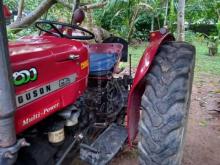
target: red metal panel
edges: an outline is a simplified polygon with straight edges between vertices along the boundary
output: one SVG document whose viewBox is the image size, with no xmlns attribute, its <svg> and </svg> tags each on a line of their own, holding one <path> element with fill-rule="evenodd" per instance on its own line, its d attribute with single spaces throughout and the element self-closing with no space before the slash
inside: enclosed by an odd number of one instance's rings
<svg viewBox="0 0 220 165">
<path fill-rule="evenodd" d="M 85 78 L 74 83 L 67 87 L 56 92 L 52 93 L 40 98 L 37 100 L 20 108 L 17 109 L 15 116 L 16 134 L 20 133 L 30 127 L 39 122 L 45 118 L 58 111 L 70 104 L 75 102 L 78 97 L 85 91 L 85 87 L 87 86 L 87 79 Z"/>
<path fill-rule="evenodd" d="M 9 8 L 5 5 L 3 5 L 3 9 L 5 18 L 7 18 L 11 16 L 12 15 L 10 11 L 9 12 Z"/>
<path fill-rule="evenodd" d="M 128 120 L 127 126 L 128 128 L 128 134 L 130 145 L 132 142 L 132 140 L 134 140 L 137 134 L 138 130 L 138 124 L 140 116 L 140 112 L 141 100 L 145 87 L 144 78 L 147 73 L 156 54 L 160 45 L 164 42 L 167 41 L 174 40 L 174 37 L 169 33 L 163 33 L 159 31 L 155 31 L 150 34 L 150 42 L 141 59 L 139 63 L 131 89 L 129 93 L 128 104 L 127 112 Z"/>
<path fill-rule="evenodd" d="M 32 81 L 24 82 L 23 84 L 15 86 L 17 105 L 15 117 L 16 133 L 20 133 L 50 115 L 62 109 L 75 101 L 80 96 L 83 94 L 87 86 L 89 70 L 88 51 L 85 45 L 77 41 L 67 39 L 63 39 L 51 36 L 36 36 L 34 37 L 26 37 L 14 42 L 9 43 L 10 60 L 11 62 L 13 73 L 15 74 L 25 73 L 31 69 L 34 69 L 37 74 L 37 79 Z M 73 60 L 69 59 L 69 55 L 79 55 L 79 58 Z M 45 93 L 47 86 L 49 88 L 47 93 Z M 23 100 L 29 100 L 25 104 Z M 18 100 L 18 96 L 20 96 L 20 103 Z M 22 78 L 19 76 L 18 81 Z M 35 94 L 37 98 L 33 98 Z M 43 86 L 42 92 L 40 91 Z M 34 93 L 35 90 L 39 91 Z M 31 102 L 30 99 L 34 99 Z"/>
</svg>

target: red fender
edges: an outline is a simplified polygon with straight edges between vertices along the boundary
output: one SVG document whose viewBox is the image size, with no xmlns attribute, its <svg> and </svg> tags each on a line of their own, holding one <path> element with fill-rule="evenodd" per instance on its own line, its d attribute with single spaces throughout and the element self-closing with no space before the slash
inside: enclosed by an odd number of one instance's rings
<svg viewBox="0 0 220 165">
<path fill-rule="evenodd" d="M 3 10 L 5 18 L 8 18 L 12 15 L 9 9 L 6 5 L 3 5 Z"/>
<path fill-rule="evenodd" d="M 165 28 L 164 28 L 159 31 L 151 32 L 150 37 L 150 42 L 143 55 L 139 63 L 134 79 L 131 90 L 130 90 L 129 94 L 127 111 L 128 123 L 127 121 L 128 135 L 130 146 L 135 138 L 138 132 L 138 124 L 140 116 L 141 99 L 145 89 L 145 85 L 144 78 L 147 73 L 156 54 L 161 44 L 166 41 L 174 41 L 175 39 L 172 34 L 168 32 Z"/>
</svg>

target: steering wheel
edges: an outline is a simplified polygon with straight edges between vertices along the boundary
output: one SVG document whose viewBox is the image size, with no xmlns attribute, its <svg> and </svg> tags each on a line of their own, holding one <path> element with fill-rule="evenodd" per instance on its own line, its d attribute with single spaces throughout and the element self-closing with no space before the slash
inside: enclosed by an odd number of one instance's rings
<svg viewBox="0 0 220 165">
<path fill-rule="evenodd" d="M 76 25 L 72 25 L 65 23 L 58 22 L 54 21 L 42 20 L 43 21 L 38 21 L 35 23 L 35 27 L 42 31 L 47 33 L 51 35 L 63 38 L 73 39 L 82 40 L 90 40 L 95 38 L 95 35 L 91 32 L 83 28 Z M 64 27 L 74 30 L 78 30 L 87 34 L 89 35 L 79 36 L 73 36 L 68 34 L 64 34 L 62 30 L 62 29 L 57 28 L 60 26 L 63 28 L 66 28 Z"/>
</svg>

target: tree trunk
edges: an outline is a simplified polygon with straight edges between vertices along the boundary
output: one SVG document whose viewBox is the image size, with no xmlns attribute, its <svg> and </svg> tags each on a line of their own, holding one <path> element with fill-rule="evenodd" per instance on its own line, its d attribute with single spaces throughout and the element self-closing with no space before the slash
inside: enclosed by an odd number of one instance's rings
<svg viewBox="0 0 220 165">
<path fill-rule="evenodd" d="M 151 18 L 151 31 L 154 31 L 154 19 L 155 19 L 153 15 Z"/>
<path fill-rule="evenodd" d="M 157 16 L 157 21 L 159 30 L 161 28 L 160 23 L 159 16 Z"/>
<path fill-rule="evenodd" d="M 72 10 L 73 12 L 80 7 L 80 0 L 73 0 Z"/>
<path fill-rule="evenodd" d="M 101 27 L 97 26 L 93 26 L 93 30 L 92 28 L 91 32 L 94 33 L 96 42 L 100 43 L 104 42 L 102 41 L 112 36 L 112 34 L 108 31 L 104 29 Z M 88 25 L 81 26 L 84 27 L 82 28 L 89 29 Z"/>
<path fill-rule="evenodd" d="M 173 23 L 176 22 L 177 18 L 176 17 L 177 13 L 176 15 L 175 10 L 174 0 L 171 0 L 170 4 L 170 8 L 169 11 L 170 9 L 169 14 L 169 23 L 168 27 L 172 32 L 176 31 L 176 26 L 175 28 Z"/>
<path fill-rule="evenodd" d="M 43 0 L 35 10 L 25 17 L 19 21 L 17 21 L 17 20 L 8 26 L 11 29 L 18 29 L 19 32 L 19 28 L 21 30 L 20 28 L 25 28 L 23 27 L 28 26 L 30 25 L 43 15 L 52 5 L 56 3 L 56 0 Z"/>
<path fill-rule="evenodd" d="M 93 22 L 92 13 L 92 9 L 89 9 L 89 11 L 88 9 L 86 13 L 88 26 L 89 29 L 87 30 L 92 31 L 93 27 Z M 91 0 L 88 0 L 89 3 L 91 3 Z"/>
<path fill-rule="evenodd" d="M 106 4 L 107 6 L 107 2 L 108 1 L 104 0 L 101 2 L 96 3 L 83 6 L 81 8 L 85 10 L 88 9 L 88 10 L 91 9 L 101 8 L 105 6 Z"/>
<path fill-rule="evenodd" d="M 166 0 L 165 14 L 164 22 L 164 26 L 168 25 L 167 24 L 167 20 L 168 12 L 169 3 L 169 0 Z"/>
<path fill-rule="evenodd" d="M 103 7 L 108 3 L 106 2 L 108 1 L 104 0 L 103 1 L 92 4 L 87 5 L 79 7 L 82 8 L 83 10 L 99 8 Z M 68 3 L 63 0 L 57 0 L 58 3 L 60 3 L 65 7 L 71 10 L 72 10 L 72 5 Z"/>
<path fill-rule="evenodd" d="M 177 24 L 178 23 L 177 28 L 177 32 L 178 38 L 177 36 L 178 41 L 184 41 L 185 39 L 185 23 L 184 19 L 185 13 L 185 0 L 179 0 L 178 9 L 178 20 Z"/>
<path fill-rule="evenodd" d="M 141 8 L 137 7 L 136 10 L 135 10 L 133 15 L 132 18 L 129 29 L 130 29 L 127 37 L 128 38 L 128 42 L 130 42 L 132 34 L 134 29 L 135 23 L 135 21 L 138 15 L 140 9 Z"/>
<path fill-rule="evenodd" d="M 22 17 L 22 14 L 24 6 L 24 0 L 20 0 L 19 2 L 18 9 L 17 21 L 20 21 Z"/>
</svg>

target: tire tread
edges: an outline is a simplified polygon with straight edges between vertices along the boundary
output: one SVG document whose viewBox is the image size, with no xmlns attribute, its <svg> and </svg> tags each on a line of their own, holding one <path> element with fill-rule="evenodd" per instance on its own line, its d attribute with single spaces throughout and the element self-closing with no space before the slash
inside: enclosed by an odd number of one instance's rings
<svg viewBox="0 0 220 165">
<path fill-rule="evenodd" d="M 195 56 L 195 48 L 192 46 L 184 42 L 167 42 L 160 47 L 151 67 L 149 72 L 146 77 L 146 86 L 144 94 L 142 98 L 142 113 L 139 125 L 139 136 L 140 140 L 138 145 L 140 156 L 140 165 L 177 165 L 180 163 L 181 159 L 180 153 L 183 147 L 182 142 L 186 124 L 191 90 Z"/>
</svg>

